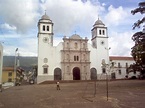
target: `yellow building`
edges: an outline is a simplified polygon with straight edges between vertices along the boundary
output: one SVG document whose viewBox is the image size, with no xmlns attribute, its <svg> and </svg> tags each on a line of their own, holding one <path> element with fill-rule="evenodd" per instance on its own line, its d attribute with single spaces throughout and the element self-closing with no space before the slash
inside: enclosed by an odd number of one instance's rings
<svg viewBox="0 0 145 108">
<path fill-rule="evenodd" d="M 0 44 L 0 86 L 2 82 L 2 73 L 3 61 L 3 47 L 1 43 Z"/>
<path fill-rule="evenodd" d="M 14 71 L 14 67 L 3 67 L 2 79 L 2 83 L 9 82 L 14 82 L 15 77 L 16 75 Z"/>
</svg>

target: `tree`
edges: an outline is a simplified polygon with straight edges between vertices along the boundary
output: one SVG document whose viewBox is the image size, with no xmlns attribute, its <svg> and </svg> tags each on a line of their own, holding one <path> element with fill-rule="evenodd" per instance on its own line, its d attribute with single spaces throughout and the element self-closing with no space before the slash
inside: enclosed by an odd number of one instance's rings
<svg viewBox="0 0 145 108">
<path fill-rule="evenodd" d="M 135 33 L 132 37 L 132 39 L 135 43 L 135 45 L 130 49 L 132 49 L 131 53 L 136 63 L 135 65 L 136 69 L 140 70 L 142 76 L 143 75 L 145 74 L 145 25 L 142 26 L 143 28 L 143 30 Z M 145 12 L 145 2 L 141 2 L 137 5 L 139 5 L 139 7 L 131 11 L 131 12 L 134 16 L 137 12 L 138 13 L 144 14 Z M 144 24 L 145 20 L 145 15 L 143 18 L 134 23 L 133 27 L 133 31 L 136 27 L 140 28 L 142 24 Z"/>
</svg>

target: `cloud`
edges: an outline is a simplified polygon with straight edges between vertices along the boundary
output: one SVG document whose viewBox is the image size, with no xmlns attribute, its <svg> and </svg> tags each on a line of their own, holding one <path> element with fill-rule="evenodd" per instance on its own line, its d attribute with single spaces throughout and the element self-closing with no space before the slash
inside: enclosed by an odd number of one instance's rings
<svg viewBox="0 0 145 108">
<path fill-rule="evenodd" d="M 20 38 L 15 38 L 14 40 L 16 41 L 13 43 L 7 42 L 3 44 L 4 48 L 4 55 L 8 55 L 6 56 L 11 55 L 15 55 L 15 49 L 18 48 L 19 50 L 20 57 L 21 56 L 37 56 L 37 38 L 32 38 L 28 37 L 30 38 L 22 38 L 24 39 Z"/>
<path fill-rule="evenodd" d="M 101 3 L 97 0 L 41 0 L 14 0 L 16 1 L 10 0 L 0 0 L 0 15 L 1 13 L 0 20 L 0 28 L 5 30 L 1 30 L 6 33 L 1 33 L 0 36 L 2 41 L 6 41 L 4 45 L 4 54 L 7 55 L 13 55 L 15 50 L 15 48 L 19 47 L 20 55 L 26 56 L 26 55 L 30 56 L 31 55 L 37 55 L 37 25 L 38 21 L 45 12 L 45 9 L 47 14 L 50 17 L 54 24 L 54 45 L 56 45 L 60 42 L 61 42 L 64 35 L 69 36 L 70 36 L 76 32 L 78 34 L 82 37 L 88 37 L 90 40 L 91 34 L 91 30 L 93 25 L 97 19 L 99 14 L 100 19 L 105 23 L 105 24 L 108 28 L 109 42 L 111 48 L 110 53 L 112 55 L 125 55 L 130 56 L 130 49 L 133 45 L 133 43 L 131 39 L 132 34 L 131 28 L 132 24 L 137 20 L 135 19 L 140 17 L 131 15 L 130 10 L 132 9 L 126 8 L 122 7 L 124 6 L 115 7 L 112 5 L 108 6 L 107 2 Z M 14 33 L 8 34 L 7 31 L 10 30 L 16 32 Z"/>
<path fill-rule="evenodd" d="M 43 10 L 47 10 L 47 15 L 51 18 L 54 23 L 54 32 L 60 33 L 65 35 L 69 35 L 73 33 L 71 32 L 77 31 L 76 28 L 80 28 L 84 33 L 84 35 L 86 30 L 90 31 L 92 30 L 90 30 L 97 18 L 98 14 L 104 11 L 104 7 L 103 7 L 100 5 L 94 5 L 89 1 L 88 1 L 84 3 L 80 0 L 76 1 L 67 0 L 64 4 L 64 0 L 47 0 L 46 3 L 41 5 L 42 9 Z"/>
<path fill-rule="evenodd" d="M 20 32 L 25 33 L 28 29 L 29 31 L 29 28 L 35 25 L 36 25 L 36 20 L 38 15 L 37 10 L 39 9 L 38 6 L 38 1 L 36 0 L 24 0 L 22 1 L 18 0 L 12 1 L 14 0 L 1 0 L 0 3 L 0 10 L 1 18 L 3 21 L 4 22 L 8 24 L 9 25 L 16 27 L 17 31 Z"/>
<path fill-rule="evenodd" d="M 131 39 L 131 38 L 133 34 L 133 32 L 132 31 L 129 31 L 121 33 L 113 32 L 110 34 L 111 36 L 109 39 L 109 46 L 111 47 L 110 54 L 110 55 L 123 56 L 131 56 L 131 48 L 133 47 L 134 43 Z"/>
<path fill-rule="evenodd" d="M 123 23 L 123 22 L 126 18 L 128 15 L 127 11 L 122 8 L 124 7 L 121 6 L 117 8 L 114 8 L 112 5 L 108 7 L 108 12 L 105 17 L 105 21 L 106 20 L 108 26 L 112 24 L 115 25 L 119 25 L 119 24 Z"/>
<path fill-rule="evenodd" d="M 0 29 L 12 30 L 16 30 L 16 27 L 12 25 L 12 26 L 6 23 L 0 25 Z"/>
</svg>

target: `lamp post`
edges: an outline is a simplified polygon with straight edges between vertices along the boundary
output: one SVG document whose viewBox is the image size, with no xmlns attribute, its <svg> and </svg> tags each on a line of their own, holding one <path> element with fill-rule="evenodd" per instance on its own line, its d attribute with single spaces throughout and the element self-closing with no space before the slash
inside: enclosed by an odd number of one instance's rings
<svg viewBox="0 0 145 108">
<path fill-rule="evenodd" d="M 18 48 L 16 48 L 15 52 L 15 56 L 14 69 L 14 85 L 16 83 L 16 79 L 17 75 L 16 74 L 17 62 L 17 56 L 16 58 L 17 54 Z"/>
<path fill-rule="evenodd" d="M 106 92 L 107 102 L 108 100 L 108 75 L 106 70 Z M 108 62 L 108 72 L 109 70 L 109 51 L 111 48 L 110 47 L 108 48 L 105 47 L 105 48 L 107 51 Z M 105 64 L 105 68 L 107 65 L 107 64 Z"/>
</svg>

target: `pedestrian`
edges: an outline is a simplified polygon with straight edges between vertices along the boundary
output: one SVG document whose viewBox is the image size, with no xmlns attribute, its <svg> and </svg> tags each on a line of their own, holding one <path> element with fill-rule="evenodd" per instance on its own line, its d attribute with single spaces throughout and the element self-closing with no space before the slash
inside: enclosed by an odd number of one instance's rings
<svg viewBox="0 0 145 108">
<path fill-rule="evenodd" d="M 0 82 L 0 92 L 2 92 L 2 84 Z"/>
<path fill-rule="evenodd" d="M 60 89 L 59 81 L 56 82 L 57 88 L 57 90 L 61 90 Z"/>
</svg>

